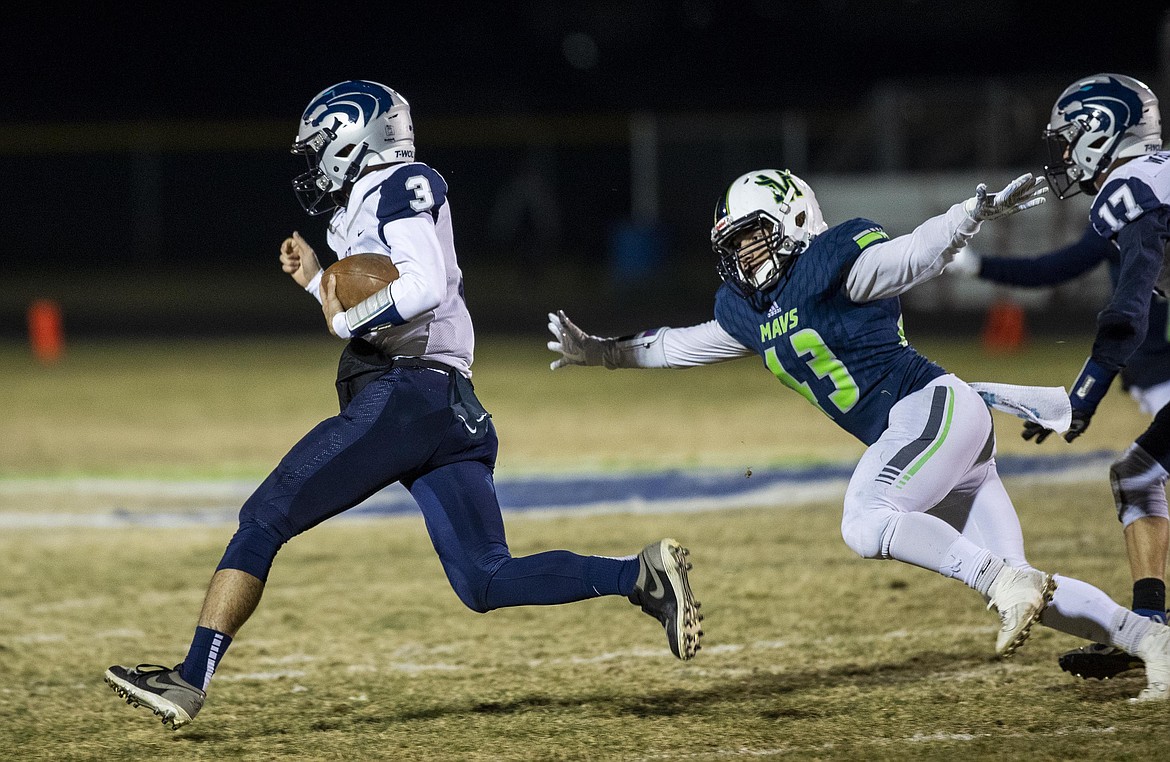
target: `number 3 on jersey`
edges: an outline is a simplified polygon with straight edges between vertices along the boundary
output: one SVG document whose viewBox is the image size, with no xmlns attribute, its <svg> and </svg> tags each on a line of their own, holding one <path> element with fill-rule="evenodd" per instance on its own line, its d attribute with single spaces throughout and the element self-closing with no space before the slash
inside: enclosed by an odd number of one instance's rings
<svg viewBox="0 0 1170 762">
<path fill-rule="evenodd" d="M 420 175 L 416 175 L 407 179 L 405 183 L 405 188 L 414 192 L 415 198 L 410 201 L 410 208 L 417 212 L 422 212 L 431 209 L 434 204 L 433 195 L 429 181 L 425 176 Z"/>
<path fill-rule="evenodd" d="M 819 379 L 830 378 L 835 388 L 828 398 L 840 412 L 845 413 L 854 407 L 860 398 L 856 383 L 846 367 L 825 344 L 819 333 L 815 329 L 807 328 L 790 335 L 789 341 L 798 358 L 805 359 L 805 363 Z M 774 347 L 768 347 L 765 353 L 766 365 L 780 381 L 802 395 L 811 403 L 826 412 L 807 383 L 798 380 L 784 370 Z"/>
</svg>

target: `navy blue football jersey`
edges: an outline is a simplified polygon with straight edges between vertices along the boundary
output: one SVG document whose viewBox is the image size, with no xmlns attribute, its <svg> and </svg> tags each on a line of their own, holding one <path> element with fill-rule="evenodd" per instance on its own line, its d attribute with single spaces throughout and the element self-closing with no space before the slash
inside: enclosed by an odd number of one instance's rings
<svg viewBox="0 0 1170 762">
<path fill-rule="evenodd" d="M 866 219 L 855 219 L 827 229 L 800 255 L 775 287 L 754 299 L 746 298 L 727 282 L 716 293 L 715 317 L 721 327 L 745 346 L 759 353 L 770 372 L 867 445 L 873 443 L 888 426 L 889 409 L 900 400 L 946 372 L 910 347 L 903 334 L 900 301 L 895 297 L 859 304 L 850 300 L 844 288 L 849 269 L 863 249 L 889 238 L 879 225 Z"/>
<path fill-rule="evenodd" d="M 1115 241 L 1119 249 L 1119 270 L 1111 300 L 1098 316 L 1098 330 L 1091 357 L 1106 369 L 1119 370 L 1144 340 L 1153 289 L 1158 279 L 1166 261 L 1166 248 L 1170 238 L 1170 152 L 1158 152 L 1133 159 L 1114 170 L 1093 200 L 1089 216 L 1091 225 L 1101 237 Z"/>
</svg>

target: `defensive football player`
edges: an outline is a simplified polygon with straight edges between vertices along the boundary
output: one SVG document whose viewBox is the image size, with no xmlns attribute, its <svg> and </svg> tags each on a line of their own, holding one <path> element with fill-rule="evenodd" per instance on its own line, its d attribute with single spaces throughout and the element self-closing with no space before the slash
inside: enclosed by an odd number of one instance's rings
<svg viewBox="0 0 1170 762">
<path fill-rule="evenodd" d="M 311 246 L 295 232 L 279 250 L 283 270 L 321 302 L 325 321 L 334 335 L 349 340 L 341 356 L 337 381 L 341 413 L 322 422 L 297 443 L 242 507 L 238 527 L 212 577 L 187 657 L 173 668 L 158 665 L 112 666 L 104 679 L 128 702 L 146 707 L 176 728 L 190 722 L 202 708 L 211 678 L 235 635 L 257 607 L 278 548 L 297 535 L 354 506 L 390 484 L 400 480 L 416 500 L 448 580 L 461 601 L 476 613 L 509 606 L 558 604 L 606 595 L 624 595 L 664 625 L 672 653 L 687 660 L 700 648 L 699 614 L 689 586 L 687 551 L 671 538 L 649 544 L 639 554 L 622 557 L 581 556 L 561 549 L 518 558 L 510 555 L 493 481 L 498 439 L 490 416 L 475 395 L 471 381 L 473 331 L 455 252 L 447 182 L 436 170 L 416 161 L 409 103 L 389 87 L 370 81 L 345 81 L 323 90 L 305 108 L 292 151 L 307 158 L 308 171 L 294 179 L 294 190 L 309 215 L 330 212 L 327 240 L 337 257 L 373 252 L 390 256 L 401 277 L 348 310 L 343 309 Z"/>
<path fill-rule="evenodd" d="M 1027 564 L 1018 518 L 996 470 L 994 425 L 983 395 L 916 352 L 903 335 L 899 294 L 939 274 L 984 222 L 1042 204 L 1043 183 L 1027 173 L 993 195 L 981 184 L 973 197 L 926 221 L 909 234 L 891 239 L 879 224 L 861 217 L 830 227 L 825 222 L 811 186 L 787 171 L 758 170 L 737 178 L 717 202 L 712 239 L 723 284 L 715 294 L 714 320 L 684 328 L 661 328 L 618 339 L 587 335 L 561 312 L 549 315 L 555 369 L 569 365 L 682 368 L 759 355 L 770 373 L 868 446 L 849 482 L 841 530 L 847 545 L 864 558 L 895 559 L 959 580 L 980 593 L 1001 618 L 996 651 L 1007 657 L 1023 643 L 1036 620 L 1065 632 L 1120 648 L 1146 660 L 1148 684 L 1136 700 L 1163 700 L 1170 697 L 1170 628 L 1119 606 L 1097 588 L 1075 579 L 1043 573 Z M 1015 406 L 1036 409 L 1044 390 L 1014 387 Z M 1051 415 L 1032 415 L 1050 427 L 1060 428 Z"/>
</svg>

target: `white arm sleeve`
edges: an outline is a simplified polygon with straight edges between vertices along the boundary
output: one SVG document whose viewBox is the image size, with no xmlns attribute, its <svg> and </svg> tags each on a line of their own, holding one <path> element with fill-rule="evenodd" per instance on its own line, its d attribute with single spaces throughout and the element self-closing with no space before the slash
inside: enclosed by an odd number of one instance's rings
<svg viewBox="0 0 1170 762">
<path fill-rule="evenodd" d="M 685 368 L 722 362 L 752 355 L 753 351 L 745 347 L 723 329 L 715 319 L 698 325 L 680 328 L 665 327 L 613 340 L 613 344 L 605 349 L 605 366 L 612 368 Z"/>
<path fill-rule="evenodd" d="M 426 214 L 394 220 L 385 224 L 383 234 L 400 274 L 398 279 L 345 312 L 347 326 L 354 336 L 386 324 L 401 325 L 437 307 L 441 302 L 446 286 L 446 275 L 442 252 L 432 220 Z"/>
<path fill-rule="evenodd" d="M 954 205 L 945 213 L 926 220 L 910 233 L 884 242 L 872 244 L 855 261 L 849 273 L 846 284 L 848 296 L 855 302 L 861 303 L 899 295 L 917 284 L 935 278 L 979 229 L 980 224 L 969 216 L 961 202 Z"/>
<path fill-rule="evenodd" d="M 320 269 L 317 273 L 310 281 L 304 289 L 315 298 L 319 303 L 321 302 L 320 287 L 324 269 Z"/>
<path fill-rule="evenodd" d="M 442 250 L 435 229 L 434 221 L 427 214 L 420 214 L 413 217 L 395 220 L 384 225 L 383 235 L 392 252 L 392 256 L 401 276 L 387 287 L 403 321 L 408 321 L 437 307 L 441 301 L 446 288 L 446 274 Z"/>
</svg>

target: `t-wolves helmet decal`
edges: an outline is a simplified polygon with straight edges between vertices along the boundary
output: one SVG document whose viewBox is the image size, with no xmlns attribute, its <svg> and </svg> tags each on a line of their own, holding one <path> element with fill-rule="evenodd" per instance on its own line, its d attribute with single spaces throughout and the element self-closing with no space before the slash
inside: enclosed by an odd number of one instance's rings
<svg viewBox="0 0 1170 762">
<path fill-rule="evenodd" d="M 293 179 L 294 190 L 303 207 L 309 214 L 319 214 L 331 210 L 344 201 L 346 186 L 358 177 L 362 169 L 371 164 L 414 161 L 413 129 L 408 102 L 395 91 L 379 83 L 362 80 L 352 80 L 333 85 L 315 96 L 304 111 L 292 152 L 306 157 L 309 170 Z"/>
<path fill-rule="evenodd" d="M 1070 85 L 1056 101 L 1044 136 L 1048 146 L 1050 164 L 1044 169 L 1049 184 L 1060 199 L 1082 192 L 1096 193 L 1095 181 L 1117 160 L 1152 153 L 1162 149 L 1158 100 L 1148 86 L 1129 76 L 1105 73 L 1083 78 Z"/>
<path fill-rule="evenodd" d="M 711 237 L 713 249 L 719 257 L 717 268 L 722 279 L 733 284 L 742 294 L 749 297 L 775 285 L 797 256 L 827 227 L 811 186 L 787 170 L 764 169 L 746 173 L 733 182 L 717 203 Z M 752 232 L 759 232 L 755 239 L 740 246 L 741 239 Z"/>
</svg>

